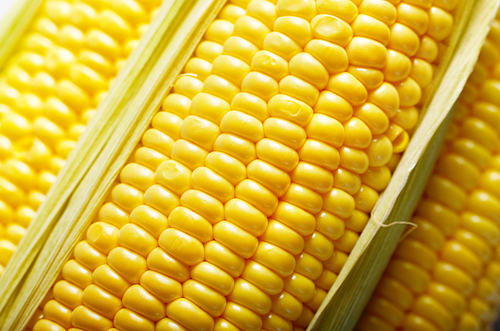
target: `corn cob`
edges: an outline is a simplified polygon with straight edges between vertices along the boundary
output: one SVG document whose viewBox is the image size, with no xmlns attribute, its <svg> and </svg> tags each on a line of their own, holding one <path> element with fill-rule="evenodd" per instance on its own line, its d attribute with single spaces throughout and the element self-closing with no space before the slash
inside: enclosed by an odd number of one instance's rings
<svg viewBox="0 0 500 331">
<path fill-rule="evenodd" d="M 71 1 L 51 0 L 45 2 L 9 62 L 0 74 L 0 137 L 1 145 L 0 206 L 0 276 L 22 237 L 71 150 L 95 111 L 97 105 L 105 96 L 111 82 L 137 43 L 140 35 L 144 33 L 159 1 Z"/>
<path fill-rule="evenodd" d="M 500 101 L 498 97 L 500 84 L 498 72 L 500 57 L 500 16 L 498 13 L 477 63 L 460 97 L 448 135 L 433 173 L 429 180 L 423 197 L 412 220 L 418 227 L 400 243 L 358 325 L 358 330 L 484 330 L 496 317 L 500 298 L 497 291 L 500 281 L 500 228 L 499 224 L 500 198 L 497 184 L 500 175 L 499 132 Z"/>
<path fill-rule="evenodd" d="M 290 1 L 233 1 L 225 7 L 179 78 L 120 178 L 83 241 L 76 246 L 73 258 L 64 267 L 62 277 L 31 324 L 43 315 L 33 328 L 59 330 L 74 327 L 90 330 L 107 328 L 153 330 L 187 329 L 194 330 L 260 330 L 299 330 L 306 327 L 330 287 L 368 218 L 368 214 L 390 178 L 390 170 L 398 161 L 392 154 L 404 151 L 408 142 L 408 131 L 415 125 L 422 88 L 430 83 L 441 43 L 451 31 L 453 19 L 447 12 L 454 8 L 455 2 L 431 8 L 430 3 L 401 4 L 373 1 L 304 1 L 298 6 Z"/>
</svg>

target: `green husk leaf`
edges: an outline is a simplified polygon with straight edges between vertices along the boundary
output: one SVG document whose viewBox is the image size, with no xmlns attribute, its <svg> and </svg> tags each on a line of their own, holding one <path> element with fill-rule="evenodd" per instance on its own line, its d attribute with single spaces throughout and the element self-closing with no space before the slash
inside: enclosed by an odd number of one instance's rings
<svg viewBox="0 0 500 331">
<path fill-rule="evenodd" d="M 439 151 L 452 115 L 452 109 L 469 75 L 472 71 L 480 51 L 497 11 L 499 3 L 493 0 L 477 0 L 475 1 L 462 1 L 456 12 L 456 25 L 446 54 L 443 58 L 434 83 L 428 94 L 422 110 L 424 115 L 404 155 L 387 188 L 380 198 L 372 213 L 370 220 L 350 255 L 332 288 L 310 324 L 307 330 L 353 330 L 403 233 L 416 207 Z"/>
<path fill-rule="evenodd" d="M 10 55 L 14 50 L 20 39 L 30 23 L 31 23 L 34 16 L 37 12 L 43 0 L 18 0 L 20 1 L 15 1 L 13 6 L 6 16 L 0 21 L 0 71 L 8 61 Z"/>
<path fill-rule="evenodd" d="M 82 237 L 109 191 L 110 187 L 146 130 L 168 91 L 209 25 L 214 19 L 224 4 L 224 0 L 171 0 L 163 3 L 148 32 L 130 58 L 122 73 L 118 77 L 108 96 L 99 107 L 96 115 L 68 159 L 66 164 L 41 207 L 0 280 L 0 324 L 4 330 L 18 330 L 24 327 L 60 272 L 65 261 L 70 257 L 73 247 Z"/>
</svg>

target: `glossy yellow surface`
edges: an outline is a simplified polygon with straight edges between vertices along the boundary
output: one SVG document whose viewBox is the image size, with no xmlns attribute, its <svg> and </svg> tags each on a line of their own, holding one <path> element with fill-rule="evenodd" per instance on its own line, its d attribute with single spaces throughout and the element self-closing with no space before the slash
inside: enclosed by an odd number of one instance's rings
<svg viewBox="0 0 500 331">
<path fill-rule="evenodd" d="M 101 315 L 89 315 L 88 323 L 111 323 L 117 330 L 233 330 L 304 331 L 341 270 L 365 225 L 381 191 L 385 188 L 417 122 L 421 94 L 433 77 L 438 45 L 451 31 L 450 11 L 453 5 L 422 8 L 413 1 L 363 1 L 229 0 L 207 31 L 159 110 L 87 234 L 86 241 L 79 244 L 58 285 L 73 284 L 67 299 L 73 309 L 81 307 Z M 23 116 L 9 118 L 8 133 L 36 131 L 48 141 L 54 141 L 62 155 L 69 144 L 61 132 Z M 107 82 L 80 66 L 70 67 L 72 52 L 54 52 L 51 70 L 61 76 L 68 72 L 90 88 L 96 89 Z M 132 48 L 135 32 L 108 10 L 96 16 L 110 35 Z M 44 75 L 37 78 L 38 89 L 50 91 L 59 86 L 63 103 L 71 94 L 80 106 L 93 103 L 97 96 L 86 101 L 67 80 L 53 82 Z M 26 85 L 32 69 L 40 65 L 38 57 L 27 54 L 9 77 L 15 87 Z M 33 185 L 31 169 L 10 163 L 3 165 L 6 180 L 17 185 Z M 469 229 L 456 243 L 484 256 L 493 254 L 475 240 L 482 235 Z M 142 4 L 127 0 L 127 6 L 116 5 L 118 14 L 146 22 Z M 112 71 L 121 65 L 84 52 L 81 60 L 103 71 Z M 111 54 L 117 51 L 115 43 L 94 31 L 89 40 Z M 9 202 L 20 207 L 28 200 L 14 186 L 5 186 Z M 53 99 L 50 109 L 64 123 L 71 121 L 72 114 Z M 410 278 L 414 270 L 404 262 L 393 267 L 395 272 Z M 66 45 L 78 45 L 79 37 L 72 29 L 65 29 Z M 390 305 L 385 315 L 400 324 L 405 322 Z M 45 174 L 38 190 L 43 195 L 53 178 Z M 51 316 L 61 316 L 60 326 L 67 322 L 67 313 L 54 308 Z M 10 155 L 9 143 L 0 139 L 0 155 Z M 410 299 L 405 291 L 393 284 L 405 305 Z M 469 268 L 485 263 L 471 258 L 462 262 Z M 41 103 L 30 97 L 25 101 L 37 112 Z M 469 123 L 470 137 L 477 133 L 478 122 Z M 474 205 L 494 204 L 480 195 Z M 13 218 L 13 212 L 0 206 L 0 214 Z M 45 150 L 38 147 L 36 157 L 45 160 Z M 0 99 L 11 94 L 11 89 L 0 89 Z M 457 259 L 457 250 L 448 251 L 449 260 Z M 430 281 L 423 273 L 418 288 Z M 31 195 L 30 205 L 37 205 L 37 195 Z M 104 311 L 100 305 L 110 301 L 110 310 Z M 458 302 L 445 291 L 451 305 Z M 82 6 L 78 15 L 88 17 Z M 486 282 L 480 295 L 487 296 Z M 480 312 L 481 300 L 473 308 Z M 10 230 L 14 239 L 17 229 Z"/>
<path fill-rule="evenodd" d="M 498 188 L 498 147 L 500 134 L 494 118 L 500 115 L 500 104 L 495 96 L 498 92 L 497 77 L 491 73 L 498 62 L 498 41 L 492 32 L 481 52 L 475 71 L 466 84 L 444 146 L 413 220 L 419 227 L 400 243 L 358 327 L 361 330 L 486 330 L 495 319 L 499 301 L 495 291 L 498 274 L 498 247 L 500 195 Z M 398 4 L 398 22 L 408 24 L 418 35 L 420 27 L 428 26 L 426 36 L 422 41 L 409 76 L 395 86 L 400 98 L 400 108 L 396 125 L 385 134 L 395 144 L 391 136 L 412 121 L 412 108 L 421 88 L 425 87 L 433 69 L 429 62 L 435 57 L 437 50 L 432 39 L 440 43 L 452 20 L 445 2 L 426 7 L 419 6 L 419 1 Z M 412 51 L 411 39 L 404 43 L 397 39 L 409 32 L 395 24 L 392 29 L 400 30 L 390 43 L 398 44 L 398 51 L 407 55 Z M 397 56 L 393 56 L 393 66 L 403 68 L 402 63 L 396 64 Z M 413 24 L 407 22 L 411 13 Z"/>
</svg>

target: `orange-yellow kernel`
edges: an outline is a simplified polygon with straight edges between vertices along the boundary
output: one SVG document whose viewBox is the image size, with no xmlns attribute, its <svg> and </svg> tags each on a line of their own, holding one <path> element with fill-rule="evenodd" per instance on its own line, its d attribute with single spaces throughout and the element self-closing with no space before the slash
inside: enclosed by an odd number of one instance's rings
<svg viewBox="0 0 500 331">
<path fill-rule="evenodd" d="M 226 221 L 218 222 L 214 227 L 214 237 L 217 241 L 226 246 L 232 250 L 239 255 L 245 258 L 250 258 L 254 253 L 257 248 L 258 242 L 257 238 L 238 227 Z"/>
<path fill-rule="evenodd" d="M 389 28 L 386 24 L 379 20 L 371 16 L 362 14 L 357 16 L 352 26 L 353 28 L 354 35 L 373 39 L 385 45 L 389 42 L 390 34 Z"/>
<path fill-rule="evenodd" d="M 307 253 L 303 252 L 295 257 L 296 261 L 296 267 L 295 271 L 298 273 L 303 275 L 312 280 L 317 279 L 321 274 L 323 270 L 323 266 L 321 262 L 314 257 Z"/>
<path fill-rule="evenodd" d="M 314 214 L 320 211 L 323 205 L 323 201 L 320 195 L 312 190 L 300 185 L 296 184 L 291 184 L 285 195 L 281 199 L 286 202 L 293 204 L 309 212 Z"/>
<path fill-rule="evenodd" d="M 234 279 L 227 273 L 218 267 L 210 263 L 204 261 L 197 265 L 192 267 L 190 271 L 191 278 L 212 288 L 216 290 L 223 295 L 226 296 L 231 292 L 234 286 Z"/>
<path fill-rule="evenodd" d="M 168 276 L 180 282 L 183 282 L 189 279 L 189 268 L 184 264 L 160 248 L 155 248 L 149 255 L 147 259 L 147 265 L 149 269 L 153 270 Z"/>
<path fill-rule="evenodd" d="M 273 297 L 272 311 L 281 316 L 287 319 L 292 321 L 297 319 L 301 316 L 303 308 L 302 303 L 290 294 L 284 291 L 281 293 Z"/>
<path fill-rule="evenodd" d="M 333 242 L 320 233 L 315 231 L 314 233 L 304 238 L 305 242 L 304 251 L 310 254 L 320 260 L 323 261 L 328 259 L 332 256 L 334 247 Z"/>
<path fill-rule="evenodd" d="M 165 215 L 169 215 L 172 210 L 179 205 L 179 198 L 174 194 L 160 185 L 156 184 L 147 189 L 144 195 L 144 200 L 145 204 L 150 206 L 156 209 L 161 212 Z"/>
<path fill-rule="evenodd" d="M 290 176 L 279 169 L 265 162 L 259 160 L 255 160 L 247 166 L 247 174 L 248 178 L 256 181 L 263 185 L 267 188 L 278 197 L 284 195 L 290 184 Z"/>
<path fill-rule="evenodd" d="M 144 228 L 154 236 L 158 238 L 161 233 L 166 229 L 167 225 L 167 218 L 162 214 L 150 207 L 145 205 L 141 205 L 133 210 L 130 216 L 130 221 Z"/>
<path fill-rule="evenodd" d="M 450 33 L 452 29 L 453 25 L 453 17 L 451 14 L 440 8 L 432 6 L 429 12 L 429 25 L 427 33 L 432 38 L 437 41 L 441 41 L 447 37 Z"/>
<path fill-rule="evenodd" d="M 235 26 L 228 21 L 224 20 L 214 20 L 209 26 L 204 36 L 206 40 L 222 45 L 230 37 L 233 32 L 234 27 Z"/>
<path fill-rule="evenodd" d="M 254 95 L 249 93 L 241 92 L 236 95 L 233 99 L 231 105 L 231 109 L 240 111 L 250 115 L 256 118 L 261 121 L 263 121 L 269 116 L 266 102 L 260 98 Z"/>
<path fill-rule="evenodd" d="M 305 103 L 310 106 L 314 105 L 318 99 L 319 95 L 319 91 L 316 87 L 302 79 L 292 75 L 288 75 L 279 82 L 279 92 L 290 97 L 297 99 Z M 290 111 L 291 115 L 299 111 L 298 106 L 296 101 L 291 101 L 293 102 L 284 105 L 286 110 Z M 281 94 L 279 97 L 283 97 Z"/>
<path fill-rule="evenodd" d="M 153 149 L 146 147 L 141 147 L 136 150 L 134 155 L 134 159 L 136 162 L 145 166 L 152 170 L 156 170 L 159 165 L 164 161 L 168 159 L 165 155 Z"/>
<path fill-rule="evenodd" d="M 376 18 L 382 21 L 388 25 L 392 25 L 396 21 L 397 13 L 395 7 L 391 3 L 387 1 L 375 0 L 367 0 L 369 1 L 364 1 L 360 4 L 358 9 L 361 14 L 365 14 Z"/>
<path fill-rule="evenodd" d="M 168 318 L 164 318 L 156 323 L 155 330 L 156 331 L 188 331 L 187 329 L 177 322 L 173 321 L 173 320 Z"/>
<path fill-rule="evenodd" d="M 305 46 L 313 37 L 313 33 L 309 21 L 297 16 L 284 16 L 277 19 L 274 24 L 274 31 L 281 33 L 290 38 L 301 47 Z"/>
<path fill-rule="evenodd" d="M 154 271 L 148 270 L 141 276 L 140 283 L 147 290 L 152 293 L 162 301 L 168 303 L 181 297 L 182 297 L 182 286 L 179 282 Z"/>
<path fill-rule="evenodd" d="M 259 241 L 260 240 L 271 243 L 280 247 L 286 250 L 295 255 L 300 253 L 304 247 L 304 239 L 297 233 L 288 227 L 274 220 L 271 220 L 268 225 L 267 229 L 263 235 L 259 237 Z"/>
<path fill-rule="evenodd" d="M 97 268 L 92 275 L 92 280 L 93 282 L 109 292 L 114 295 L 121 298 L 126 290 L 131 284 L 114 271 L 110 266 L 106 264 L 101 266 Z"/>
<path fill-rule="evenodd" d="M 325 193 L 331 189 L 334 182 L 334 178 L 331 172 L 315 165 L 304 162 L 300 162 L 290 175 L 294 183 L 302 185 L 319 193 Z"/>
<path fill-rule="evenodd" d="M 235 285 L 233 290 L 227 298 L 232 302 L 239 304 L 261 315 L 265 314 L 269 312 L 271 308 L 271 299 L 266 293 L 262 292 L 259 288 L 243 279 L 240 278 L 235 281 Z"/>
<path fill-rule="evenodd" d="M 129 215 L 115 204 L 111 202 L 108 202 L 101 207 L 98 217 L 99 221 L 105 222 L 115 226 L 119 228 L 128 223 Z"/>
<path fill-rule="evenodd" d="M 285 34 L 275 31 L 273 31 L 266 36 L 263 43 L 263 49 L 270 52 L 280 56 L 284 59 L 288 61 L 295 55 L 302 51 L 301 47 L 295 41 L 290 38 Z"/>
<path fill-rule="evenodd" d="M 187 234 L 175 229 L 169 228 L 160 235 L 159 242 L 160 246 L 166 250 L 170 254 L 189 266 L 194 265 L 204 260 L 204 252 L 202 243 L 198 240 Z"/>
<path fill-rule="evenodd" d="M 258 20 L 250 16 L 242 16 L 234 23 L 234 30 L 233 35 L 241 37 L 251 42 L 258 47 L 262 48 L 263 43 L 264 39 L 270 30 L 267 26 Z"/>
<path fill-rule="evenodd" d="M 387 272 L 393 277 L 404 284 L 409 288 L 415 292 L 420 293 L 425 290 L 426 287 L 430 280 L 430 275 L 419 267 L 411 263 L 404 260 L 398 259 L 392 259 L 387 268 Z"/>
<path fill-rule="evenodd" d="M 99 286 L 92 284 L 84 289 L 83 294 L 83 304 L 98 313 L 111 320 L 117 312 L 123 307 L 120 299 L 100 288 Z"/>
<path fill-rule="evenodd" d="M 232 302 L 228 302 L 225 310 L 222 317 L 230 322 L 240 329 L 252 331 L 257 331 L 261 329 L 262 325 L 262 321 L 260 316 L 248 309 L 242 306 Z"/>
<path fill-rule="evenodd" d="M 86 237 L 89 243 L 90 243 L 100 251 L 105 254 L 107 254 L 114 248 L 118 246 L 118 229 L 111 225 L 104 222 L 96 222 L 91 225 L 87 231 L 87 235 Z"/>
<path fill-rule="evenodd" d="M 363 68 L 355 66 L 349 66 L 347 71 L 351 74 L 357 79 L 368 89 L 373 89 L 379 87 L 384 81 L 384 76 L 383 72 L 377 69 L 369 68 Z"/>
<path fill-rule="evenodd" d="M 385 66 L 387 59 L 387 51 L 384 45 L 376 41 L 367 38 L 361 37 L 354 37 L 349 44 L 346 49 L 349 59 L 351 65 L 377 68 L 381 69 Z"/>
<path fill-rule="evenodd" d="M 154 321 L 158 321 L 165 317 L 165 308 L 164 304 L 146 290 L 140 285 L 133 285 L 125 292 L 122 300 L 124 306 Z"/>
<path fill-rule="evenodd" d="M 400 52 L 410 57 L 414 56 L 418 52 L 420 44 L 420 40 L 417 34 L 412 30 L 408 27 L 399 23 L 395 23 L 391 28 L 391 37 L 388 46 L 392 49 Z"/>
<path fill-rule="evenodd" d="M 313 39 L 305 46 L 304 51 L 312 55 L 322 64 L 329 74 L 332 74 L 344 71 L 348 65 L 348 59 L 347 54 L 344 48 L 334 44 L 325 40 L 317 39 Z"/>
<path fill-rule="evenodd" d="M 140 276 L 147 270 L 146 264 L 146 260 L 142 257 L 122 247 L 117 247 L 110 252 L 108 256 L 108 261 L 109 265 L 123 277 L 128 281 L 132 283 L 139 283 Z"/>
<path fill-rule="evenodd" d="M 90 271 L 73 259 L 72 259 L 65 263 L 62 272 L 63 278 L 82 288 L 84 288 L 92 283 L 92 274 Z"/>
<path fill-rule="evenodd" d="M 307 136 L 305 130 L 300 126 L 287 120 L 274 117 L 272 117 L 267 119 L 264 123 L 264 133 L 267 138 L 275 140 L 287 145 L 292 148 L 297 149 L 301 147 L 305 141 Z"/>
<path fill-rule="evenodd" d="M 78 306 L 82 304 L 82 289 L 69 283 L 70 282 L 64 281 L 58 281 L 54 286 L 52 292 L 56 300 L 63 304 L 71 309 L 75 309 Z"/>
<path fill-rule="evenodd" d="M 215 241 L 211 241 L 205 245 L 205 257 L 206 261 L 211 263 L 219 267 L 228 273 L 235 278 L 240 276 L 243 271 L 245 263 L 244 259 L 233 252 L 229 249 L 219 243 Z"/>
<path fill-rule="evenodd" d="M 341 237 L 344 231 L 344 222 L 339 218 L 325 211 L 322 211 L 316 215 L 316 230 L 318 231 L 332 240 L 335 240 Z"/>
<path fill-rule="evenodd" d="M 121 228 L 118 236 L 120 245 L 124 247 L 128 248 L 137 253 L 145 257 L 155 248 L 157 247 L 157 242 L 156 238 L 146 231 L 137 225 L 130 223 Z"/>
<path fill-rule="evenodd" d="M 76 260 L 89 269 L 93 270 L 99 266 L 106 263 L 106 257 L 98 251 L 93 248 L 87 241 L 82 241 L 76 245 L 74 251 L 74 255 Z"/>
<path fill-rule="evenodd" d="M 278 202 L 277 197 L 270 191 L 258 183 L 252 180 L 248 179 L 238 184 L 235 189 L 235 197 L 244 200 L 250 203 L 263 212 L 266 216 L 270 216 L 276 209 Z"/>
<path fill-rule="evenodd" d="M 242 278 L 252 283 L 265 292 L 270 295 L 275 295 L 281 292 L 284 286 L 283 278 L 265 266 L 252 260 L 248 260 L 243 271 L 241 275 Z"/>
<path fill-rule="evenodd" d="M 273 3 L 270 3 L 266 1 L 258 1 L 254 2 L 249 3 L 246 11 L 247 15 L 251 16 L 257 19 L 266 24 L 266 26 L 272 29 L 274 22 L 277 17 L 277 10 Z"/>
<path fill-rule="evenodd" d="M 254 56 L 259 50 L 256 46 L 249 41 L 244 38 L 236 36 L 230 36 L 224 43 L 223 50 L 223 54 L 227 54 L 235 57 L 247 63 L 247 64 L 251 64 L 252 60 Z M 207 58 L 207 61 L 214 61 L 212 60 Z"/>
<path fill-rule="evenodd" d="M 201 330 L 205 331 L 212 330 L 214 325 L 214 321 L 212 317 L 190 301 L 186 299 L 182 298 L 174 301 L 168 304 L 166 309 L 166 313 L 169 317 L 185 326 L 189 329 Z"/>
<path fill-rule="evenodd" d="M 280 275 L 280 276 L 285 277 L 291 274 L 295 268 L 295 260 L 291 254 L 280 248 L 274 245 L 264 242 L 260 242 L 257 249 L 255 253 L 252 257 L 253 260 L 266 266 Z"/>
<path fill-rule="evenodd" d="M 318 101 L 314 107 L 314 112 L 324 114 L 332 117 L 342 122 L 346 121 L 351 117 L 353 113 L 353 109 L 351 105 L 346 100 L 334 93 L 327 91 L 322 91 L 319 97 Z"/>
<path fill-rule="evenodd" d="M 80 306 L 73 310 L 72 315 L 72 323 L 73 327 L 82 329 L 101 330 L 106 330 L 114 326 L 113 325 L 112 321 L 106 318 L 101 315 L 96 313 L 84 306 Z"/>
<path fill-rule="evenodd" d="M 136 330 L 152 331 L 155 330 L 154 322 L 137 314 L 131 310 L 124 308 L 119 311 L 115 316 L 113 322 L 115 327 L 121 330 L 125 330 L 129 329 Z"/>
<path fill-rule="evenodd" d="M 226 153 L 236 158 L 242 162 L 246 165 L 255 159 L 255 145 L 251 142 L 243 138 L 240 138 L 236 136 L 231 134 L 224 133 L 219 136 L 215 142 L 214 146 L 214 150 Z"/>
<path fill-rule="evenodd" d="M 359 105 L 363 103 L 367 100 L 368 94 L 366 89 L 352 74 L 345 72 L 331 76 L 327 88 L 330 91 L 340 95 L 348 101 L 354 106 Z"/>
<path fill-rule="evenodd" d="M 272 217 L 277 220 L 293 229 L 303 236 L 309 235 L 314 231 L 315 225 L 315 220 L 313 215 L 298 207 L 292 204 L 282 201 L 281 201 Z"/>
</svg>

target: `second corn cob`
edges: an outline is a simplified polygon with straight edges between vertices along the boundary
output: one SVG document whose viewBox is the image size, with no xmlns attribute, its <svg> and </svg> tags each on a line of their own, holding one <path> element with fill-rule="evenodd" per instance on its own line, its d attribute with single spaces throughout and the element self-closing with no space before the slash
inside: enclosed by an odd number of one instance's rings
<svg viewBox="0 0 500 331">
<path fill-rule="evenodd" d="M 398 247 L 358 326 L 358 330 L 485 330 L 496 318 L 500 298 L 498 294 L 500 277 L 499 247 L 500 231 L 499 220 L 500 202 L 497 184 L 500 173 L 500 156 L 498 152 L 500 137 L 498 127 L 500 113 L 499 102 L 500 21 L 497 15 L 474 70 L 460 97 L 453 121 L 433 174 L 429 180 L 424 196 L 419 205 L 412 221 L 418 226 Z"/>
<path fill-rule="evenodd" d="M 147 28 L 153 12 L 160 1 L 112 1 L 74 1 L 50 0 L 45 2 L 6 66 L 0 74 L 0 157 L 1 161 L 0 196 L 0 275 L 12 255 L 59 171 L 64 165 L 66 159 L 94 112 L 100 100 L 104 98 L 111 82 Z"/>
</svg>

